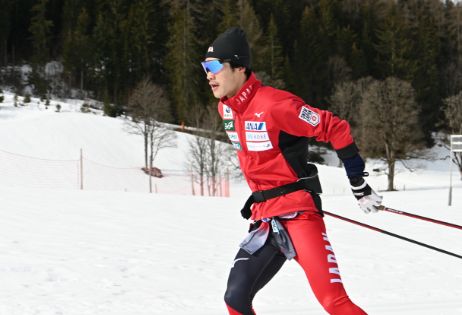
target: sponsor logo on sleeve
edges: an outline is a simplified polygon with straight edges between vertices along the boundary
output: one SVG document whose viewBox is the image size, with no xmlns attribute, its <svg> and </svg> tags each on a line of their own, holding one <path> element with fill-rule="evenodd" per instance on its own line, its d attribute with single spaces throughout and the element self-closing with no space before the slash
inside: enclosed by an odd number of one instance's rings
<svg viewBox="0 0 462 315">
<path fill-rule="evenodd" d="M 234 120 L 224 120 L 223 123 L 224 123 L 224 127 L 225 131 L 234 131 L 235 129 Z"/>
<path fill-rule="evenodd" d="M 252 132 L 248 131 L 244 134 L 246 134 L 246 141 L 265 141 L 269 141 L 269 136 L 267 132 Z"/>
<path fill-rule="evenodd" d="M 302 106 L 299 116 L 300 119 L 304 121 L 313 126 L 317 126 L 318 125 L 320 121 L 320 117 L 318 113 L 315 112 L 304 106 Z"/>
<path fill-rule="evenodd" d="M 233 113 L 231 108 L 224 104 L 223 105 L 223 118 L 226 119 L 233 119 Z"/>
<path fill-rule="evenodd" d="M 272 144 L 270 141 L 266 141 L 264 142 L 247 142 L 247 147 L 248 151 L 265 151 L 269 150 L 273 148 Z"/>
<path fill-rule="evenodd" d="M 266 124 L 266 122 L 250 121 L 245 121 L 245 130 L 248 131 L 267 131 Z"/>
<path fill-rule="evenodd" d="M 233 131 L 227 131 L 227 134 L 229 138 L 232 142 L 239 142 L 239 138 L 237 132 Z"/>
</svg>

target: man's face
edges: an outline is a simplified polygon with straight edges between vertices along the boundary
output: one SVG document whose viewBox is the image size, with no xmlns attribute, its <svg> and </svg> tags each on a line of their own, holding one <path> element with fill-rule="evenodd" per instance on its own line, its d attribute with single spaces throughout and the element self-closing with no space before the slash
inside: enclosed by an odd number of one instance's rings
<svg viewBox="0 0 462 315">
<path fill-rule="evenodd" d="M 223 68 L 214 74 L 212 71 L 207 71 L 207 79 L 211 88 L 213 94 L 215 98 L 220 99 L 226 96 L 226 97 L 230 98 L 236 94 L 244 83 L 246 79 L 245 74 L 245 68 L 238 68 L 232 69 L 230 64 L 227 61 L 222 64 Z M 206 61 L 219 60 L 215 58 L 207 58 Z"/>
</svg>

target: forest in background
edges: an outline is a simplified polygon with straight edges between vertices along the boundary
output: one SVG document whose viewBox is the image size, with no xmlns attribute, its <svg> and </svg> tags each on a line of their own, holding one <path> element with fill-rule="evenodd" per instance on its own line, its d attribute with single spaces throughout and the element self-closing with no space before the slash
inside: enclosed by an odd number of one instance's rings
<svg viewBox="0 0 462 315">
<path fill-rule="evenodd" d="M 252 50 L 252 68 L 264 83 L 293 92 L 313 106 L 331 110 L 350 121 L 355 128 L 358 141 L 366 144 L 366 156 L 384 156 L 389 148 L 376 149 L 367 144 L 394 127 L 394 134 L 402 134 L 410 145 L 396 150 L 397 156 L 405 157 L 412 149 L 433 143 L 432 132 L 441 130 L 453 133 L 462 133 L 462 6 L 451 1 L 427 0 L 211 0 L 0 0 L 0 85 L 11 87 L 19 96 L 25 93 L 25 85 L 32 94 L 46 99 L 53 94 L 61 97 L 75 95 L 93 98 L 105 103 L 105 114 L 116 116 L 126 112 L 130 96 L 139 83 L 147 79 L 164 90 L 167 96 L 171 122 L 193 124 L 196 118 L 191 116 L 191 108 L 206 108 L 215 104 L 200 63 L 209 45 L 219 33 L 231 26 L 240 26 L 246 31 Z M 27 63 L 32 69 L 26 81 L 21 77 L 19 68 Z M 386 138 L 393 138 L 391 146 L 405 140 L 387 133 Z M 370 104 L 386 105 L 378 113 Z M 397 121 L 408 128 L 396 128 Z M 54 71 L 50 71 L 50 61 L 54 61 Z M 370 128 L 380 133 L 374 135 Z M 392 119 L 394 124 L 386 126 Z"/>
</svg>

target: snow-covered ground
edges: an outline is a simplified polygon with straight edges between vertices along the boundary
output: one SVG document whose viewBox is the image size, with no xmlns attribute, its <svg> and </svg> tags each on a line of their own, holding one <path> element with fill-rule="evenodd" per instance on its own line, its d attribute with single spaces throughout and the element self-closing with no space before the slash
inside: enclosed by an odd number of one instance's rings
<svg viewBox="0 0 462 315">
<path fill-rule="evenodd" d="M 191 315 L 226 314 L 223 299 L 227 275 L 239 243 L 245 235 L 248 223 L 239 217 L 239 211 L 249 192 L 243 182 L 232 182 L 230 198 L 187 196 L 182 189 L 181 194 L 150 194 L 145 191 L 146 177 L 138 172 L 143 162 L 141 137 L 127 133 L 121 120 L 80 113 L 78 103 L 62 103 L 62 113 L 54 112 L 55 100 L 47 110 L 35 100 L 26 107 L 13 108 L 11 94 L 6 94 L 6 101 L 0 107 L 0 315 L 129 315 L 160 314 Z M 326 216 L 327 230 L 341 269 L 343 279 L 350 297 L 370 314 L 425 315 L 462 314 L 462 260 Z M 324 189 L 324 208 L 330 211 L 462 255 L 462 231 L 390 213 L 362 214 L 350 193 L 343 170 L 335 167 L 319 166 Z M 383 192 L 385 204 L 390 207 L 462 225 L 462 184 L 454 168 L 453 206 L 448 207 L 448 160 L 438 162 L 416 161 L 422 168 L 412 173 L 402 168 L 396 177 L 397 187 L 407 190 L 390 193 Z M 278 275 L 257 295 L 254 305 L 258 314 L 326 314 L 315 300 L 301 269 L 292 261 L 286 264 Z M 178 133 L 178 148 L 162 151 L 156 163 L 161 169 L 184 170 L 188 136 Z M 106 167 L 94 167 L 89 174 L 95 179 L 85 190 L 79 190 L 77 169 L 80 148 L 84 149 L 84 155 L 95 164 L 126 170 L 127 174 L 105 171 Z M 386 176 L 373 174 L 374 165 L 368 164 L 371 175 L 368 181 L 378 190 L 386 187 Z M 158 182 L 160 186 L 183 186 L 172 175 L 167 183 Z M 444 157 L 444 149 L 435 152 Z"/>
</svg>

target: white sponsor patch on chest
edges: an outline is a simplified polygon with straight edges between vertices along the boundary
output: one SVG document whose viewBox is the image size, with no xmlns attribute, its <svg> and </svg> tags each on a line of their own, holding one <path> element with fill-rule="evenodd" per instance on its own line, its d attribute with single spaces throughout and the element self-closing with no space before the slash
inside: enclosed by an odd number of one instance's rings
<svg viewBox="0 0 462 315">
<path fill-rule="evenodd" d="M 227 134 L 229 138 L 232 142 L 239 142 L 239 138 L 237 132 L 229 131 L 227 131 Z"/>
<path fill-rule="evenodd" d="M 233 119 L 233 113 L 231 108 L 224 104 L 223 105 L 223 119 Z"/>
<path fill-rule="evenodd" d="M 304 106 L 301 109 L 299 116 L 300 119 L 304 121 L 313 126 L 317 126 L 318 125 L 320 121 L 320 117 L 318 113 L 315 112 Z"/>
<path fill-rule="evenodd" d="M 273 148 L 272 144 L 270 141 L 266 141 L 264 142 L 247 142 L 247 147 L 248 151 L 264 151 L 269 150 Z"/>
<path fill-rule="evenodd" d="M 254 132 L 246 131 L 246 141 L 267 141 L 269 140 L 269 136 L 267 132 Z"/>
<path fill-rule="evenodd" d="M 252 121 L 245 121 L 245 130 L 248 131 L 267 131 L 266 124 L 266 122 Z"/>
<path fill-rule="evenodd" d="M 241 144 L 238 142 L 232 142 L 233 147 L 237 150 L 242 150 Z"/>
</svg>

